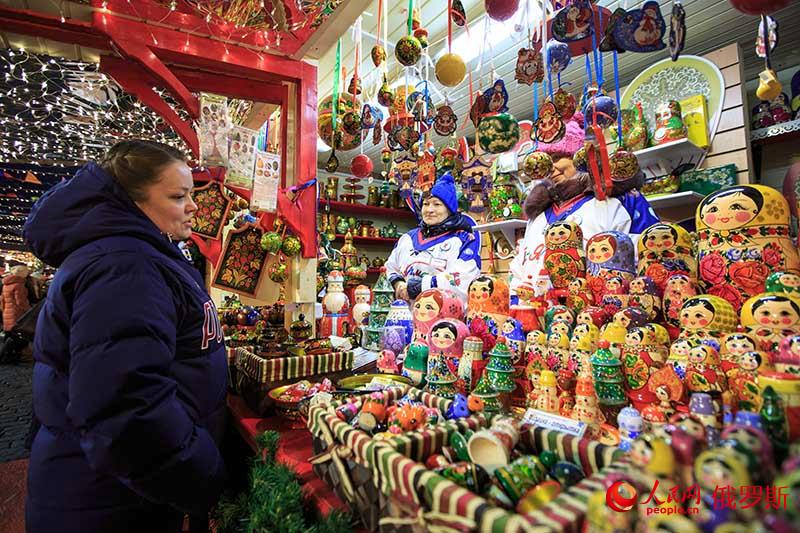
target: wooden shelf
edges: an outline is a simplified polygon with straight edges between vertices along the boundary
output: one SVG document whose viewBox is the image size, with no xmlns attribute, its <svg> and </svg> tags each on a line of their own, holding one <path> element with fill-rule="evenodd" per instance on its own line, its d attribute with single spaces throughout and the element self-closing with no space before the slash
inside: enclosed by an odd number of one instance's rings
<svg viewBox="0 0 800 533">
<path fill-rule="evenodd" d="M 638 160 L 641 169 L 650 177 L 654 177 L 666 175 L 681 164 L 690 163 L 697 165 L 705 154 L 706 150 L 699 147 L 687 139 L 682 139 L 675 141 L 633 152 Z"/>
<path fill-rule="evenodd" d="M 331 201 L 320 199 L 319 202 L 320 206 L 328 204 L 331 210 L 341 212 L 389 218 L 394 218 L 399 217 L 414 220 L 416 219 L 414 213 L 406 209 L 394 209 L 379 207 L 356 203 L 352 203 L 335 201 Z"/>
<path fill-rule="evenodd" d="M 483 232 L 502 232 L 507 241 L 513 246 L 516 244 L 516 230 L 525 228 L 527 224 L 527 220 L 519 219 L 512 219 L 508 220 L 499 221 L 476 225 L 474 229 Z"/>
<path fill-rule="evenodd" d="M 795 120 L 774 125 L 767 128 L 763 128 L 751 131 L 750 137 L 752 145 L 765 145 L 778 143 L 796 139 L 800 136 L 800 119 Z"/>
<path fill-rule="evenodd" d="M 394 245 L 400 238 L 371 237 L 353 236 L 353 242 L 356 244 L 389 244 Z M 336 241 L 344 241 L 345 236 L 341 234 L 337 234 L 335 240 Z"/>
<path fill-rule="evenodd" d="M 697 207 L 704 197 L 702 194 L 692 191 L 685 191 L 676 193 L 659 195 L 652 197 L 646 197 L 654 211 L 656 211 L 660 218 L 670 222 L 677 222 L 694 217 Z"/>
</svg>

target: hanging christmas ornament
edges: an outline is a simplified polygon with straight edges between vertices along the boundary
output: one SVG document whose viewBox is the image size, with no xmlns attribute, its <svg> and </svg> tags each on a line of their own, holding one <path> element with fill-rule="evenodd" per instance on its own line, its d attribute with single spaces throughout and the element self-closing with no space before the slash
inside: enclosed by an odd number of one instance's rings
<svg viewBox="0 0 800 533">
<path fill-rule="evenodd" d="M 561 88 L 560 88 L 554 93 L 553 102 L 555 105 L 557 110 L 564 121 L 568 121 L 575 113 L 577 104 L 575 97 L 570 93 Z"/>
<path fill-rule="evenodd" d="M 400 38 L 395 48 L 395 55 L 399 63 L 405 66 L 414 66 L 419 60 L 422 53 L 422 46 L 419 40 L 412 35 L 407 35 Z"/>
<path fill-rule="evenodd" d="M 423 90 L 415 90 L 406 98 L 406 109 L 413 116 L 415 121 L 422 123 L 427 130 L 433 123 L 435 116 L 435 108 L 432 100 L 427 91 L 426 82 L 419 83 L 424 87 Z"/>
<path fill-rule="evenodd" d="M 498 113 L 484 116 L 479 122 L 476 134 L 481 148 L 488 153 L 495 154 L 506 152 L 515 146 L 519 139 L 520 133 L 519 125 L 513 115 L 506 113 Z"/>
<path fill-rule="evenodd" d="M 478 94 L 474 99 L 473 103 L 470 109 L 470 120 L 477 129 L 477 127 L 482 117 L 486 112 L 486 101 L 482 95 Z"/>
<path fill-rule="evenodd" d="M 274 231 L 263 233 L 260 243 L 262 248 L 269 253 L 277 253 L 281 248 L 283 240 L 282 236 L 278 233 Z"/>
<path fill-rule="evenodd" d="M 553 39 L 549 39 L 546 46 L 547 48 L 547 65 L 551 74 L 558 74 L 568 67 L 571 61 L 571 56 L 569 46 L 565 43 Z"/>
<path fill-rule="evenodd" d="M 302 247 L 301 242 L 295 235 L 289 235 L 284 238 L 281 249 L 284 254 L 288 257 L 292 257 L 297 255 L 301 250 Z"/>
<path fill-rule="evenodd" d="M 612 181 L 625 181 L 635 176 L 640 168 L 637 157 L 631 152 L 623 150 L 617 150 L 609 159 Z"/>
<path fill-rule="evenodd" d="M 610 52 L 615 51 L 619 53 L 625 52 L 625 50 L 615 41 L 613 36 L 616 26 L 621 23 L 627 14 L 626 9 L 618 8 L 611 15 L 605 28 L 604 35 L 600 43 L 599 48 L 601 52 Z"/>
<path fill-rule="evenodd" d="M 523 165 L 523 172 L 533 180 L 539 180 L 547 178 L 552 174 L 553 168 L 553 161 L 551 156 L 545 152 L 536 151 L 528 155 L 525 159 Z"/>
<path fill-rule="evenodd" d="M 589 0 L 577 0 L 557 12 L 553 19 L 551 28 L 553 37 L 557 40 L 566 43 L 575 41 L 579 41 L 591 36 L 592 26 L 592 6 Z"/>
<path fill-rule="evenodd" d="M 485 102 L 485 113 L 503 113 L 508 111 L 508 102 L 509 96 L 502 79 L 499 79 L 494 82 L 493 86 L 485 91 L 482 96 Z"/>
<path fill-rule="evenodd" d="M 685 19 L 685 11 L 680 0 L 674 0 L 670 22 L 669 45 L 670 55 L 673 61 L 677 61 L 684 47 L 686 30 Z"/>
<path fill-rule="evenodd" d="M 347 92 L 353 95 L 360 95 L 362 91 L 361 80 L 353 75 L 348 86 Z"/>
<path fill-rule="evenodd" d="M 392 151 L 388 147 L 384 147 L 381 152 L 381 161 L 385 168 L 387 173 L 392 161 Z"/>
<path fill-rule="evenodd" d="M 371 56 L 373 63 L 375 67 L 379 67 L 385 61 L 387 56 L 386 51 L 384 47 L 380 45 L 374 45 L 371 50 Z"/>
<path fill-rule="evenodd" d="M 662 40 L 666 31 L 666 25 L 657 1 L 650 0 L 643 4 L 641 8 L 628 11 L 624 19 L 616 24 L 613 31 L 613 38 L 617 45 L 628 51 L 645 53 L 660 50 L 666 46 Z"/>
<path fill-rule="evenodd" d="M 414 12 L 414 17 L 412 21 L 413 36 L 418 39 L 422 48 L 425 49 L 428 47 L 428 31 L 421 24 L 419 12 L 418 7 Z"/>
<path fill-rule="evenodd" d="M 589 99 L 586 103 L 583 109 L 583 113 L 586 121 L 587 127 L 595 123 L 602 128 L 606 128 L 617 122 L 618 109 L 616 103 L 613 99 L 603 94 L 598 92 L 593 99 Z"/>
<path fill-rule="evenodd" d="M 327 161 L 325 165 L 325 170 L 330 173 L 335 173 L 339 166 L 339 161 L 335 154 L 335 149 L 331 154 Z"/>
<path fill-rule="evenodd" d="M 284 283 L 288 278 L 288 271 L 286 263 L 279 258 L 272 262 L 268 270 L 268 273 L 270 280 L 276 283 Z"/>
<path fill-rule="evenodd" d="M 383 82 L 378 92 L 377 99 L 379 104 L 387 108 L 392 108 L 395 98 L 395 94 L 391 89 L 386 79 L 386 77 L 384 74 Z"/>
<path fill-rule="evenodd" d="M 370 158 L 364 154 L 360 154 L 355 156 L 351 162 L 351 173 L 355 176 L 361 178 L 365 178 L 371 175 L 373 171 L 373 164 Z"/>
<path fill-rule="evenodd" d="M 461 0 L 453 0 L 451 9 L 450 14 L 450 18 L 452 22 L 461 27 L 465 26 L 466 20 L 466 13 Z"/>
<path fill-rule="evenodd" d="M 466 65 L 462 58 L 457 54 L 453 53 L 446 53 L 436 61 L 435 70 L 435 75 L 437 80 L 443 85 L 447 87 L 454 87 L 460 84 L 466 76 Z"/>
<path fill-rule="evenodd" d="M 342 128 L 344 132 L 354 136 L 358 136 L 360 140 L 361 122 L 361 117 L 357 112 L 353 111 L 349 111 L 343 115 L 341 120 Z"/>
<path fill-rule="evenodd" d="M 382 139 L 382 132 L 383 130 L 381 125 L 381 121 L 379 119 L 373 129 L 373 145 L 379 145 Z"/>
<path fill-rule="evenodd" d="M 372 129 L 380 125 L 384 117 L 383 111 L 376 106 L 368 104 L 364 104 L 361 113 L 361 127 L 364 129 Z"/>
<path fill-rule="evenodd" d="M 729 0 L 732 6 L 739 11 L 748 15 L 767 15 L 788 6 L 791 2 L 791 0 Z"/>
<path fill-rule="evenodd" d="M 541 82 L 544 78 L 544 71 L 543 58 L 542 53 L 534 49 L 521 48 L 518 53 L 515 71 L 515 79 L 521 84 L 530 85 L 535 82 Z"/>
<path fill-rule="evenodd" d="M 512 17 L 517 10 L 519 5 L 519 0 L 485 0 L 485 10 L 487 15 L 491 18 L 498 21 L 503 21 Z"/>
<path fill-rule="evenodd" d="M 351 134 L 344 131 L 341 123 L 342 115 L 350 111 L 357 111 L 360 104 L 357 99 L 355 104 L 352 96 L 341 94 L 338 95 L 337 115 L 335 135 L 333 125 L 333 97 L 329 96 L 321 101 L 318 106 L 318 134 L 328 146 L 333 147 L 334 141 L 334 135 L 336 138 L 336 150 L 347 151 L 356 148 L 360 142 L 360 136 Z"/>
<path fill-rule="evenodd" d="M 445 104 L 437 108 L 433 126 L 436 133 L 443 136 L 448 136 L 452 134 L 456 131 L 458 118 L 451 107 Z"/>
<path fill-rule="evenodd" d="M 765 26 L 769 44 L 769 53 L 773 52 L 778 40 L 778 26 L 776 21 L 770 16 L 764 16 L 760 22 L 756 42 L 756 54 L 758 57 L 763 59 L 767 57 L 767 52 L 765 48 Z"/>
<path fill-rule="evenodd" d="M 573 164 L 578 172 L 589 172 L 586 143 L 582 147 L 577 150 L 573 156 Z"/>
<path fill-rule="evenodd" d="M 563 138 L 566 130 L 565 124 L 560 114 L 552 102 L 545 102 L 539 110 L 539 118 L 534 122 L 535 139 L 542 143 L 550 144 L 558 141 Z"/>
</svg>

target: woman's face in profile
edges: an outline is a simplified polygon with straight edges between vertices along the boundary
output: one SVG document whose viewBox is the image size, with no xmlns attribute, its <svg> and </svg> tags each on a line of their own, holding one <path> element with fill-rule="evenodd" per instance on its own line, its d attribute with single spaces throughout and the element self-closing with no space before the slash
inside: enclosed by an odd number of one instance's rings
<svg viewBox="0 0 800 533">
<path fill-rule="evenodd" d="M 430 226 L 439 224 L 445 221 L 450 214 L 446 206 L 437 197 L 429 197 L 423 202 L 422 211 L 422 218 L 424 223 Z"/>
<path fill-rule="evenodd" d="M 159 180 L 144 189 L 146 200 L 135 203 L 163 234 L 171 234 L 173 239 L 182 240 L 188 239 L 192 232 L 192 218 L 198 207 L 192 199 L 193 180 L 190 168 L 184 162 L 176 161 L 162 168 Z"/>
</svg>

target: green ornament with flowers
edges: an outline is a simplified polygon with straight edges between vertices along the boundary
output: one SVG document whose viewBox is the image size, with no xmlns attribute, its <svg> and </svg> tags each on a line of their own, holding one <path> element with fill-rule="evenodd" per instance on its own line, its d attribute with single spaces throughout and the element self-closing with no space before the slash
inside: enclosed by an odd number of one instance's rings
<svg viewBox="0 0 800 533">
<path fill-rule="evenodd" d="M 514 370 L 512 363 L 512 354 L 505 343 L 505 339 L 499 339 L 489 354 L 490 360 L 485 369 L 490 384 L 494 390 L 500 393 L 510 393 L 517 387 L 513 380 Z"/>
<path fill-rule="evenodd" d="M 478 125 L 477 132 L 478 141 L 482 149 L 487 152 L 493 154 L 497 154 L 505 152 L 513 148 L 519 140 L 520 136 L 520 130 L 519 125 L 515 118 L 510 113 L 499 113 L 492 115 L 485 115 L 480 121 Z"/>
<path fill-rule="evenodd" d="M 595 388 L 599 403 L 604 406 L 619 406 L 627 403 L 627 398 L 625 393 L 624 384 L 625 379 L 622 362 L 610 349 L 610 342 L 606 339 L 598 341 L 598 349 L 591 358 L 591 364 Z"/>
<path fill-rule="evenodd" d="M 283 238 L 279 233 L 275 232 L 267 232 L 262 235 L 260 244 L 261 244 L 262 249 L 270 253 L 277 253 L 281 248 L 283 242 Z"/>
<path fill-rule="evenodd" d="M 301 244 L 300 240 L 295 236 L 291 235 L 284 238 L 281 249 L 286 256 L 291 257 L 296 256 L 300 252 L 301 248 Z"/>
</svg>

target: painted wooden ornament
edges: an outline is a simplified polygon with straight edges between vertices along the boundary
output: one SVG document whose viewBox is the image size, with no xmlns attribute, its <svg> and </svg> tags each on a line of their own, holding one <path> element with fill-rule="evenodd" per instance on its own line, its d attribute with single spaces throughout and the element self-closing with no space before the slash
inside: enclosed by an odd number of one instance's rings
<svg viewBox="0 0 800 533">
<path fill-rule="evenodd" d="M 373 173 L 373 164 L 370 158 L 364 154 L 357 154 L 351 162 L 351 173 L 355 176 L 361 178 L 367 177 Z"/>
<path fill-rule="evenodd" d="M 585 143 L 582 147 L 577 150 L 573 156 L 573 164 L 578 172 L 588 172 L 589 168 L 587 154 L 587 147 Z"/>
<path fill-rule="evenodd" d="M 631 281 L 629 285 L 629 289 L 628 306 L 639 308 L 646 312 L 650 321 L 655 321 L 661 317 L 662 299 L 660 291 L 653 280 L 646 276 L 638 276 Z"/>
<path fill-rule="evenodd" d="M 796 274 L 800 274 L 800 259 L 789 235 L 790 212 L 786 199 L 775 189 L 759 185 L 740 185 L 719 190 L 706 197 L 697 208 L 696 225 L 698 232 L 697 248 L 698 270 L 700 282 L 707 292 L 725 298 L 738 310 L 746 299 L 764 292 L 767 277 L 773 270 Z"/>
<path fill-rule="evenodd" d="M 451 11 L 450 16 L 455 24 L 459 26 L 464 26 L 466 22 L 466 13 L 463 5 L 461 0 L 453 0 L 451 7 Z"/>
<path fill-rule="evenodd" d="M 560 88 L 553 94 L 553 103 L 555 104 L 556 108 L 563 120 L 568 121 L 575 113 L 577 105 L 576 97 L 562 88 Z"/>
<path fill-rule="evenodd" d="M 624 18 L 614 26 L 613 37 L 616 44 L 625 50 L 635 52 L 652 52 L 666 48 L 663 39 L 666 32 L 666 25 L 657 1 L 651 0 L 644 3 L 640 9 L 629 10 Z"/>
<path fill-rule="evenodd" d="M 792 2 L 789 0 L 729 0 L 732 6 L 739 11 L 748 15 L 767 15 L 788 6 Z"/>
<path fill-rule="evenodd" d="M 620 46 L 614 39 L 614 30 L 625 18 L 627 14 L 626 10 L 622 8 L 617 8 L 611 15 L 605 27 L 604 34 L 599 46 L 600 52 L 610 52 L 615 51 L 619 53 L 624 53 L 625 49 Z"/>
<path fill-rule="evenodd" d="M 617 150 L 609 159 L 609 163 L 611 171 L 611 176 L 613 181 L 626 181 L 632 178 L 638 173 L 640 169 L 637 157 L 631 152 L 624 150 Z"/>
<path fill-rule="evenodd" d="M 499 328 L 509 316 L 509 288 L 506 280 L 501 276 L 481 275 L 470 283 L 468 291 L 467 312 L 467 322 L 471 322 L 475 318 L 489 319 L 492 323 L 486 323 L 493 335 L 497 335 Z"/>
<path fill-rule="evenodd" d="M 508 111 L 508 102 L 509 96 L 502 79 L 499 79 L 494 82 L 492 86 L 482 93 L 482 97 L 485 103 L 484 113 L 503 113 Z"/>
<path fill-rule="evenodd" d="M 523 172 L 533 180 L 539 180 L 547 178 L 552 174 L 553 168 L 553 161 L 551 155 L 545 152 L 536 151 L 526 156 L 523 165 Z"/>
<path fill-rule="evenodd" d="M 569 47 L 566 43 L 560 42 L 554 39 L 550 39 L 547 43 L 547 67 L 551 73 L 555 75 L 565 70 L 571 61 L 571 56 Z"/>
<path fill-rule="evenodd" d="M 375 67 L 378 67 L 386 60 L 387 56 L 385 48 L 381 45 L 377 44 L 371 49 L 371 58 L 373 63 Z"/>
<path fill-rule="evenodd" d="M 681 337 L 688 337 L 695 336 L 699 338 L 720 338 L 726 334 L 734 331 L 739 322 L 737 314 L 733 306 L 726 300 L 720 297 L 708 294 L 687 298 L 681 309 L 680 317 Z"/>
<path fill-rule="evenodd" d="M 546 250 L 544 256 L 544 265 L 555 289 L 567 289 L 570 281 L 577 277 L 581 277 L 585 275 L 586 266 L 583 245 L 583 234 L 579 225 L 569 221 L 563 221 L 550 224 L 545 231 L 545 242 Z"/>
<path fill-rule="evenodd" d="M 697 278 L 697 265 L 692 246 L 691 236 L 684 228 L 676 224 L 660 222 L 649 227 L 641 234 L 638 244 L 638 272 L 640 276 L 649 276 L 663 291 L 666 287 L 669 277 L 674 274 L 683 273 L 693 280 Z"/>
<path fill-rule="evenodd" d="M 353 76 L 350 81 L 348 87 L 347 92 L 352 95 L 360 95 L 362 92 L 362 86 L 361 81 L 358 77 Z"/>
<path fill-rule="evenodd" d="M 419 40 L 412 35 L 406 35 L 401 37 L 395 48 L 395 55 L 399 63 L 405 66 L 411 66 L 416 64 L 420 59 L 422 52 L 422 46 Z"/>
<path fill-rule="evenodd" d="M 347 133 L 351 135 L 360 137 L 361 127 L 361 118 L 358 112 L 353 111 L 349 111 L 342 116 L 341 121 L 342 129 Z"/>
<path fill-rule="evenodd" d="M 485 10 L 487 15 L 491 18 L 498 21 L 503 21 L 512 17 L 519 7 L 519 0 L 485 0 Z"/>
<path fill-rule="evenodd" d="M 686 138 L 687 134 L 687 128 L 683 120 L 680 105 L 677 101 L 671 101 L 663 103 L 659 106 L 656 112 L 656 128 L 653 135 L 653 144 L 658 145 L 663 144 Z"/>
<path fill-rule="evenodd" d="M 441 105 L 436 109 L 436 113 L 433 124 L 434 129 L 438 135 L 447 136 L 452 134 L 456 131 L 458 123 L 458 118 L 450 105 Z"/>
<path fill-rule="evenodd" d="M 543 57 L 541 52 L 534 49 L 522 48 L 518 51 L 518 55 L 515 70 L 515 78 L 518 83 L 530 86 L 533 82 L 542 82 L 544 78 L 544 70 Z"/>
<path fill-rule="evenodd" d="M 800 296 L 800 275 L 792 273 L 781 272 L 779 271 L 769 275 L 766 281 L 766 292 L 788 293 L 796 296 Z"/>
<path fill-rule="evenodd" d="M 466 65 L 463 59 L 457 54 L 450 52 L 445 54 L 437 60 L 435 67 L 435 75 L 437 80 L 443 85 L 447 87 L 454 87 L 460 84 L 464 79 L 466 75 Z"/>
<path fill-rule="evenodd" d="M 333 151 L 326 162 L 325 166 L 325 170 L 331 173 L 336 172 L 339 166 L 339 161 L 335 154 L 335 151 Z"/>
<path fill-rule="evenodd" d="M 664 315 L 665 322 L 672 327 L 672 337 L 677 336 L 676 332 L 680 325 L 680 313 L 684 302 L 688 299 L 697 295 L 697 288 L 695 282 L 688 275 L 681 273 L 673 273 L 667 279 L 664 289 L 664 295 L 662 301 L 662 308 Z"/>
<path fill-rule="evenodd" d="M 592 27 L 592 4 L 587 0 L 578 0 L 558 11 L 552 21 L 552 29 L 553 37 L 559 41 L 567 43 L 570 42 L 583 40 L 591 35 Z"/>
<path fill-rule="evenodd" d="M 317 120 L 318 134 L 328 146 L 332 147 L 338 150 L 346 151 L 351 150 L 359 146 L 360 142 L 360 130 L 353 134 L 345 132 L 342 123 L 342 119 L 345 114 L 349 112 L 354 112 L 357 114 L 361 104 L 358 99 L 341 93 L 338 100 L 338 118 L 335 136 L 332 130 L 332 122 L 333 100 L 332 96 L 328 96 L 321 101 L 318 106 L 318 116 Z M 336 141 L 334 147 L 334 136 Z"/>
<path fill-rule="evenodd" d="M 395 95 L 384 76 L 383 84 L 381 86 L 378 92 L 377 98 L 380 105 L 391 109 L 394 103 Z"/>
<path fill-rule="evenodd" d="M 741 324 L 750 334 L 754 336 L 758 344 L 756 349 L 771 354 L 777 354 L 780 342 L 784 337 L 800 333 L 800 297 L 784 293 L 763 293 L 747 300 L 743 305 L 741 313 Z"/>
<path fill-rule="evenodd" d="M 493 115 L 485 115 L 481 120 L 478 125 L 477 135 L 480 146 L 485 151 L 492 154 L 496 154 L 508 151 L 516 145 L 519 140 L 520 134 L 520 130 L 519 125 L 515 118 L 510 113 L 498 113 Z"/>
<path fill-rule="evenodd" d="M 685 10 L 680 1 L 674 1 L 670 21 L 670 29 L 668 42 L 669 44 L 670 55 L 673 61 L 677 61 L 684 47 L 686 30 L 685 19 Z"/>
<path fill-rule="evenodd" d="M 554 103 L 550 102 L 544 103 L 539 111 L 539 118 L 534 122 L 535 137 L 540 143 L 551 144 L 557 142 L 563 138 L 566 131 L 566 127 L 564 122 Z"/>
<path fill-rule="evenodd" d="M 602 128 L 607 128 L 615 124 L 617 120 L 618 109 L 615 100 L 600 92 L 598 92 L 591 98 L 587 98 L 582 110 L 587 128 L 595 123 Z"/>
<path fill-rule="evenodd" d="M 627 234 L 617 231 L 608 231 L 597 234 L 590 238 L 586 245 L 587 255 L 587 272 L 593 276 L 601 276 L 605 274 L 618 274 L 628 281 L 632 280 L 635 270 L 634 247 L 631 238 Z"/>
<path fill-rule="evenodd" d="M 379 107 L 365 103 L 361 112 L 361 125 L 362 129 L 372 129 L 376 127 L 380 128 L 380 124 L 384 118 L 384 113 Z"/>
</svg>

